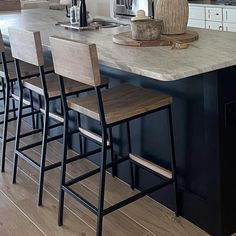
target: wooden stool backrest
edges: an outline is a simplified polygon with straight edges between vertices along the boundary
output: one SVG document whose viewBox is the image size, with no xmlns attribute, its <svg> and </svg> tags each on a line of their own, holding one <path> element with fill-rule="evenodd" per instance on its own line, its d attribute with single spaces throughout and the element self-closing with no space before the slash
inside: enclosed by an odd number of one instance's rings
<svg viewBox="0 0 236 236">
<path fill-rule="evenodd" d="M 5 49 L 2 35 L 1 30 L 0 33 L 0 53 L 6 52 L 5 51 Z"/>
<path fill-rule="evenodd" d="M 87 44 L 76 41 L 55 36 L 50 37 L 50 42 L 53 61 L 55 72 L 59 75 L 81 82 L 85 84 L 93 86 L 97 86 L 101 85 L 101 81 L 97 53 L 96 44 Z"/>
<path fill-rule="evenodd" d="M 11 28 L 8 28 L 9 34 L 9 38 L 11 47 L 12 55 L 15 58 L 28 63 L 32 64 L 36 66 L 43 66 L 44 64 L 43 52 L 40 34 L 40 32 L 36 31 L 30 31 L 22 29 L 9 27 Z"/>
<path fill-rule="evenodd" d="M 8 11 L 19 10 L 21 9 L 21 5 L 20 0 L 0 0 L 0 11 Z"/>
</svg>

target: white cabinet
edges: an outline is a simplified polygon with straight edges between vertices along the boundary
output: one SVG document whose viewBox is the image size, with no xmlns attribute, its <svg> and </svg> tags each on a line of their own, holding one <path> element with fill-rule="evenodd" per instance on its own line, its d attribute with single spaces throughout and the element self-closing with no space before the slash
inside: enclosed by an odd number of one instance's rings
<svg viewBox="0 0 236 236">
<path fill-rule="evenodd" d="M 222 8 L 214 8 L 206 7 L 206 20 L 211 21 L 215 21 L 222 22 Z"/>
<path fill-rule="evenodd" d="M 218 30 L 222 31 L 223 30 L 223 26 L 222 22 L 207 21 L 206 22 L 206 29 Z"/>
<path fill-rule="evenodd" d="M 236 8 L 234 9 L 223 9 L 223 21 L 226 22 L 232 23 L 236 23 Z"/>
<path fill-rule="evenodd" d="M 205 28 L 205 8 L 200 6 L 191 6 L 189 9 L 189 15 L 188 26 L 193 27 L 201 28 Z"/>
<path fill-rule="evenodd" d="M 205 21 L 205 20 L 190 19 L 188 21 L 188 26 L 191 27 L 202 28 L 206 28 Z"/>
<path fill-rule="evenodd" d="M 223 9 L 223 23 L 224 31 L 227 31 L 236 32 L 236 8 L 234 9 L 230 9 L 226 8 L 228 9 Z"/>
<path fill-rule="evenodd" d="M 213 5 L 212 7 L 208 5 L 207 6 L 201 5 L 199 6 L 195 4 L 189 4 L 189 17 L 188 26 L 202 28 L 217 30 L 221 30 L 228 31 L 236 32 L 236 8 L 234 7 L 231 8 L 227 6 L 221 5 L 223 6 L 215 6 Z"/>
<path fill-rule="evenodd" d="M 205 8 L 200 6 L 199 7 L 197 6 L 193 6 L 189 7 L 189 19 L 205 20 Z"/>
<path fill-rule="evenodd" d="M 225 31 L 227 31 L 236 32 L 236 24 L 232 23 L 223 23 L 224 32 Z"/>
</svg>

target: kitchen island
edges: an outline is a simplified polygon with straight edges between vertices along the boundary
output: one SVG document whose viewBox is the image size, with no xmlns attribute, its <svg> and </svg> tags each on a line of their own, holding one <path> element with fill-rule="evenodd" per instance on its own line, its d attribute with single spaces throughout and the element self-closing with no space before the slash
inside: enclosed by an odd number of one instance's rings
<svg viewBox="0 0 236 236">
<path fill-rule="evenodd" d="M 50 53 L 49 36 L 56 35 L 91 43 L 97 43 L 98 55 L 102 73 L 112 77 L 112 84 L 126 82 L 168 93 L 174 97 L 173 110 L 174 128 L 180 199 L 181 199 L 181 215 L 215 236 L 229 235 L 236 231 L 236 137 L 236 54 L 235 33 L 195 29 L 199 34 L 199 40 L 190 44 L 188 49 L 180 50 L 172 50 L 168 47 L 160 47 L 140 48 L 117 45 L 112 42 L 112 35 L 129 30 L 129 27 L 121 27 L 80 32 L 66 29 L 55 25 L 58 21 L 67 20 L 63 11 L 41 10 L 39 9 L 0 13 L 0 27 L 6 43 L 8 43 L 8 26 L 20 27 L 31 30 L 41 31 L 42 42 L 46 53 Z M 142 119 L 135 120 L 130 126 L 134 128 L 134 151 L 168 167 L 168 158 L 169 152 L 167 130 L 168 124 L 163 125 L 166 115 L 162 113 L 148 116 Z M 171 208 L 173 208 L 172 189 L 167 188 L 151 196 Z M 121 154 L 126 152 L 127 146 L 120 140 L 125 135 L 123 127 L 117 127 L 114 133 L 115 143 L 119 143 L 120 149 L 114 148 Z M 139 188 L 146 186 L 151 182 L 158 180 L 152 176 L 147 175 L 140 170 L 137 175 Z M 128 169 L 124 166 L 118 170 L 119 177 L 128 180 Z"/>
</svg>

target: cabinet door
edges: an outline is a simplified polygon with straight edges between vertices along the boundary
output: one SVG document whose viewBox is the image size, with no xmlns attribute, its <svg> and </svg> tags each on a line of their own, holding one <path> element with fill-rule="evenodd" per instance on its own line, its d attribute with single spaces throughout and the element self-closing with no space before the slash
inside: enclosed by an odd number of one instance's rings
<svg viewBox="0 0 236 236">
<path fill-rule="evenodd" d="M 223 9 L 223 21 L 226 22 L 236 23 L 236 9 Z"/>
<path fill-rule="evenodd" d="M 189 5 L 189 19 L 205 20 L 205 7 L 197 6 L 193 6 Z"/>
<path fill-rule="evenodd" d="M 223 22 L 222 21 L 223 18 L 222 17 L 223 14 L 222 13 L 222 8 L 212 8 L 206 7 L 206 20 L 213 21 Z"/>
<path fill-rule="evenodd" d="M 222 22 L 207 21 L 206 22 L 206 29 L 220 30 L 221 32 L 223 29 L 223 27 Z"/>
<path fill-rule="evenodd" d="M 188 22 L 188 26 L 191 27 L 201 28 L 205 28 L 205 22 L 206 21 L 202 20 L 189 19 Z"/>
<path fill-rule="evenodd" d="M 224 31 L 227 31 L 236 32 L 236 22 L 235 24 L 233 23 L 224 23 L 223 25 Z"/>
</svg>

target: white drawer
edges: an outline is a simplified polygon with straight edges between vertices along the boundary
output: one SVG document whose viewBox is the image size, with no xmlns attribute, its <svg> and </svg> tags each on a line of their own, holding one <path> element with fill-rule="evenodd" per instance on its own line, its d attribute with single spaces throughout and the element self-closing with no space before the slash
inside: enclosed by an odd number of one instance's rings
<svg viewBox="0 0 236 236">
<path fill-rule="evenodd" d="M 217 21 L 221 22 L 223 18 L 222 13 L 222 8 L 212 8 L 206 7 L 206 20 L 213 21 Z"/>
<path fill-rule="evenodd" d="M 236 23 L 236 9 L 223 9 L 223 21 L 226 22 Z"/>
<path fill-rule="evenodd" d="M 189 19 L 192 19 L 205 20 L 205 8 L 203 7 L 193 6 L 189 6 Z"/>
<path fill-rule="evenodd" d="M 218 30 L 222 31 L 223 29 L 223 27 L 222 22 L 207 21 L 206 22 L 206 29 Z"/>
<path fill-rule="evenodd" d="M 223 23 L 223 27 L 224 31 L 227 31 L 236 32 L 236 22 L 235 24 L 233 23 Z"/>
<path fill-rule="evenodd" d="M 199 20 L 193 19 L 189 19 L 188 22 L 188 26 L 191 27 L 201 28 L 205 28 L 205 20 Z"/>
</svg>

